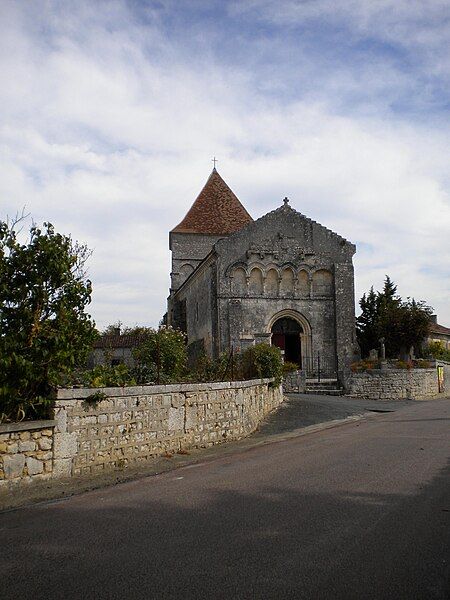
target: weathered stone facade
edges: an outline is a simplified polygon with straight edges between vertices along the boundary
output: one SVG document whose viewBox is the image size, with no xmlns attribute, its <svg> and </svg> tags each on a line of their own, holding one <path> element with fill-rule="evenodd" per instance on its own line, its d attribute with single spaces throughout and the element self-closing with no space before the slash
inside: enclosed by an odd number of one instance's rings
<svg viewBox="0 0 450 600">
<path fill-rule="evenodd" d="M 285 358 L 307 370 L 320 354 L 323 367 L 335 375 L 339 373 L 343 384 L 349 376 L 349 364 L 354 360 L 356 351 L 353 258 L 355 246 L 343 238 L 294 210 L 285 199 L 282 206 L 257 220 L 249 222 L 239 229 L 218 239 L 210 237 L 209 249 L 205 244 L 206 237 L 200 233 L 182 234 L 189 239 L 190 255 L 198 242 L 198 256 L 204 259 L 195 264 L 187 278 L 178 274 L 172 278 L 172 287 L 168 305 L 168 323 L 187 332 L 189 348 L 197 352 L 202 349 L 210 356 L 215 357 L 222 352 L 241 349 L 256 342 L 276 343 L 285 353 Z M 177 268 L 180 256 L 172 242 L 173 269 Z"/>
<path fill-rule="evenodd" d="M 0 487 L 9 488 L 16 483 L 25 483 L 35 480 L 97 474 L 109 469 L 121 468 L 162 455 L 239 439 L 254 431 L 264 417 L 281 403 L 283 398 L 281 388 L 271 386 L 271 380 L 119 388 L 59 390 L 55 408 L 55 421 L 0 426 Z M 94 404 L 88 399 L 96 391 L 106 394 L 106 398 Z"/>
<path fill-rule="evenodd" d="M 402 399 L 418 399 L 437 396 L 439 392 L 438 383 L 438 379 L 436 369 L 432 368 L 430 369 L 403 369 L 371 370 L 360 373 L 353 374 L 351 378 L 350 395 L 377 400 Z"/>
<path fill-rule="evenodd" d="M 8 485 L 50 479 L 53 471 L 53 428 L 56 422 L 50 421 L 39 421 L 0 425 L 0 488 Z"/>
</svg>

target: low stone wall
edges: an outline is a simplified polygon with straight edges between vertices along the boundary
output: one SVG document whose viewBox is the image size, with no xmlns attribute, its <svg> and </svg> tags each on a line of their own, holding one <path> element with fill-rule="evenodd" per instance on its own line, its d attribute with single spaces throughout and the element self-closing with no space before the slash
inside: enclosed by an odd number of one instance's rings
<svg viewBox="0 0 450 600">
<path fill-rule="evenodd" d="M 37 421 L 0 425 L 0 488 L 20 482 L 27 483 L 40 480 L 51 479 L 53 470 L 53 434 L 56 421 Z"/>
<path fill-rule="evenodd" d="M 55 408 L 55 421 L 0 426 L 0 481 L 5 485 L 33 480 L 88 475 L 145 461 L 152 457 L 239 439 L 254 431 L 264 417 L 281 403 L 283 399 L 281 387 L 272 387 L 272 380 L 265 379 L 256 381 L 230 382 L 203 384 L 155 386 L 140 386 L 124 388 L 72 389 L 59 390 Z"/>
<path fill-rule="evenodd" d="M 374 399 L 417 399 L 431 397 L 438 395 L 438 379 L 436 369 L 432 368 L 430 369 L 402 369 L 370 370 L 360 373 L 356 373 L 352 375 L 350 385 L 350 395 L 353 396 Z"/>
</svg>

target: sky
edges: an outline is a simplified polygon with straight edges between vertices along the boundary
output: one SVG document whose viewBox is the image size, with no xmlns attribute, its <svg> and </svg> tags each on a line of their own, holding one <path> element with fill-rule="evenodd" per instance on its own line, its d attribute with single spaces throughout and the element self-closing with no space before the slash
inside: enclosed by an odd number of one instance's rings
<svg viewBox="0 0 450 600">
<path fill-rule="evenodd" d="M 213 156 L 218 157 L 217 169 L 255 219 L 279 206 L 287 195 L 293 207 L 356 244 L 355 267 L 356 301 L 372 285 L 379 290 L 387 273 L 398 286 L 399 295 L 424 300 L 433 307 L 441 324 L 450 326 L 450 7 L 448 0 L 224 0 L 99 1 L 0 0 L 0 208 L 0 220 L 25 210 L 38 224 L 47 221 L 93 250 L 88 266 L 94 292 L 89 309 L 100 329 L 119 320 L 125 325 L 157 325 L 165 311 L 170 269 L 168 231 L 180 222 L 211 173 Z"/>
</svg>

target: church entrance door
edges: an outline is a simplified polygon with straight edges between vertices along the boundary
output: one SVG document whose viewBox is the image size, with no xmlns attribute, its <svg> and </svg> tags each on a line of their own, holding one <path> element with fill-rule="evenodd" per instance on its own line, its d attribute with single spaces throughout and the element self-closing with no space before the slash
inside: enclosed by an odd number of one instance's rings
<svg viewBox="0 0 450 600">
<path fill-rule="evenodd" d="M 300 368 L 302 367 L 301 354 L 301 339 L 300 334 L 303 333 L 303 327 L 295 320 L 288 317 L 283 317 L 275 321 L 271 329 L 272 334 L 271 339 L 272 344 L 280 348 L 286 362 L 291 362 L 297 364 Z"/>
</svg>

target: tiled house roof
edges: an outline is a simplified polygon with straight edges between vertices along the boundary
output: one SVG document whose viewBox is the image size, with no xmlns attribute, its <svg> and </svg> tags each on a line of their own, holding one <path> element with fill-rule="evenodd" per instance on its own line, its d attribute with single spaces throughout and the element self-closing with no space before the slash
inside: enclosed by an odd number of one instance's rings
<svg viewBox="0 0 450 600">
<path fill-rule="evenodd" d="M 233 233 L 241 229 L 253 220 L 236 196 L 214 168 L 211 174 L 202 190 L 181 223 L 172 230 L 173 233 L 196 233 L 218 235 Z"/>
<path fill-rule="evenodd" d="M 136 335 L 134 334 L 130 335 L 110 334 L 108 335 L 104 335 L 98 339 L 94 342 L 93 347 L 97 349 L 104 349 L 127 348 L 136 348 L 148 338 L 144 335 Z"/>
<path fill-rule="evenodd" d="M 450 328 L 441 325 L 436 323 L 433 323 L 430 328 L 430 333 L 442 334 L 450 336 Z"/>
</svg>

